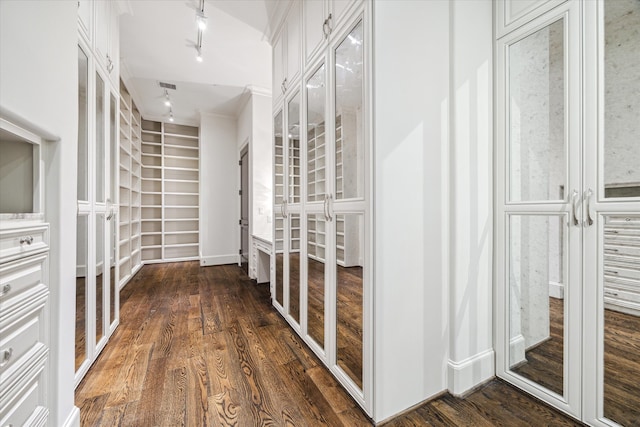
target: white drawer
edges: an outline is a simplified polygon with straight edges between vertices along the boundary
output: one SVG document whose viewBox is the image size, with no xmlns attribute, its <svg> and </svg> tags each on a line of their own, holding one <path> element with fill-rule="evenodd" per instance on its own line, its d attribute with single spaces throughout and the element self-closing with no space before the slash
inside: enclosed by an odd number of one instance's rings
<svg viewBox="0 0 640 427">
<path fill-rule="evenodd" d="M 619 245 L 605 244 L 604 251 L 605 255 L 618 255 L 622 256 L 635 257 L 640 265 L 640 246 Z"/>
<path fill-rule="evenodd" d="M 16 319 L 6 322 L 0 330 L 0 382 L 3 378 L 5 373 L 11 371 L 15 363 L 24 357 L 31 350 L 39 345 L 46 345 L 47 341 L 46 324 L 46 309 L 47 296 L 45 293 L 42 297 L 30 304 L 30 310 L 20 317 Z"/>
<path fill-rule="evenodd" d="M 606 216 L 605 222 L 605 226 L 610 225 L 633 226 L 640 228 L 640 216 L 636 215 L 629 214 L 627 215 L 610 215 Z"/>
<path fill-rule="evenodd" d="M 48 254 L 44 253 L 9 263 L 0 266 L 0 313 L 2 313 L 3 309 L 9 301 L 18 298 L 23 298 L 24 294 L 40 284 L 45 284 L 45 276 L 47 268 Z"/>
<path fill-rule="evenodd" d="M 48 225 L 44 224 L 38 226 L 13 229 L 0 230 L 0 263 L 4 263 L 36 253 L 48 250 Z"/>
<path fill-rule="evenodd" d="M 605 277 L 618 278 L 623 278 L 635 280 L 640 280 L 640 265 L 638 269 L 630 268 L 629 265 L 618 262 L 607 262 L 604 267 L 604 271 Z"/>
<path fill-rule="evenodd" d="M 48 414 L 46 398 L 46 380 L 47 352 L 39 351 L 29 360 L 30 364 L 24 368 L 21 376 L 9 383 L 0 383 L 0 426 L 41 426 L 46 425 Z"/>
</svg>

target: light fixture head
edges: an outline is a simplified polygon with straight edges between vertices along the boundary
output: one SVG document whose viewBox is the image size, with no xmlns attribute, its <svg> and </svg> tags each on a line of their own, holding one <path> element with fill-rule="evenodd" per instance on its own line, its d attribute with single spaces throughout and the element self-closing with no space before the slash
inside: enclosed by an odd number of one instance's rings
<svg viewBox="0 0 640 427">
<path fill-rule="evenodd" d="M 174 120 L 173 114 L 170 114 L 169 119 L 170 122 L 173 122 Z"/>
<path fill-rule="evenodd" d="M 196 59 L 198 62 L 202 62 L 203 60 L 201 48 L 197 46 L 196 49 L 197 52 Z"/>
<path fill-rule="evenodd" d="M 207 25 L 207 18 L 204 14 L 204 10 L 197 10 L 196 13 L 196 20 L 198 28 L 198 29 L 203 31 L 206 29 Z"/>
<path fill-rule="evenodd" d="M 168 107 L 171 106 L 171 103 L 169 99 L 166 99 L 164 103 L 166 104 L 164 105 Z"/>
</svg>

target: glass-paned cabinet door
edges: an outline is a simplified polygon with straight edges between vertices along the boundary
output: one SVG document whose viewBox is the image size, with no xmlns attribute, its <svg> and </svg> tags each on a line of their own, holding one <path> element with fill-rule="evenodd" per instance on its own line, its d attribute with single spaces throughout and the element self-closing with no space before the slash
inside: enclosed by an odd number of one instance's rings
<svg viewBox="0 0 640 427">
<path fill-rule="evenodd" d="M 323 63 L 306 83 L 307 99 L 306 111 L 307 135 L 307 162 L 306 166 L 307 174 L 307 202 L 323 201 L 326 193 L 326 161 L 325 126 L 326 88 L 325 84 L 326 78 L 326 73 L 325 66 Z"/>
<path fill-rule="evenodd" d="M 273 192 L 274 196 L 274 205 L 282 205 L 284 201 L 284 195 L 285 187 L 284 178 L 285 180 L 284 162 L 285 158 L 283 132 L 283 114 L 281 110 L 274 118 L 274 188 Z"/>
<path fill-rule="evenodd" d="M 604 198 L 640 198 L 640 44 L 638 30 L 640 26 L 640 2 L 633 0 L 608 0 L 603 2 L 604 22 L 604 109 L 604 137 L 603 141 L 604 161 L 603 175 L 604 187 Z"/>
<path fill-rule="evenodd" d="M 336 284 L 336 363 L 341 368 L 361 391 L 363 388 L 363 368 L 364 288 L 364 229 L 364 214 L 360 213 L 335 214 Z"/>
<path fill-rule="evenodd" d="M 300 276 L 302 261 L 300 256 L 301 252 L 301 217 L 299 213 L 288 213 L 289 232 L 288 236 L 289 244 L 288 248 L 289 268 L 288 280 L 289 298 L 289 306 L 288 313 L 293 318 L 296 323 L 300 324 Z"/>
<path fill-rule="evenodd" d="M 288 186 L 287 199 L 290 204 L 300 203 L 301 199 L 301 181 L 300 166 L 301 156 L 300 147 L 301 133 L 300 124 L 300 91 L 298 91 L 288 103 L 287 118 L 287 125 L 288 129 L 287 138 L 288 142 L 287 150 Z"/>
<path fill-rule="evenodd" d="M 325 215 L 317 213 L 307 214 L 307 282 L 307 334 L 321 349 L 325 348 L 325 322 L 326 272 L 326 235 L 327 225 Z"/>
<path fill-rule="evenodd" d="M 566 197 L 567 167 L 567 145 L 565 137 L 565 103 L 566 102 L 564 20 L 560 19 L 510 45 L 508 59 L 508 113 L 509 123 L 508 164 L 509 202 L 563 201 Z"/>
<path fill-rule="evenodd" d="M 285 279 L 284 275 L 285 271 L 285 219 L 283 213 L 284 205 L 279 206 L 283 209 L 276 208 L 274 215 L 274 256 L 275 260 L 274 271 L 275 276 L 274 297 L 275 301 L 282 307 L 284 307 L 284 283 Z"/>
<path fill-rule="evenodd" d="M 105 334 L 104 331 L 105 327 L 104 320 L 104 295 L 106 278 L 108 277 L 108 263 L 105 263 L 104 239 L 105 231 L 105 218 L 104 214 L 98 213 L 95 217 L 95 256 L 95 309 L 95 338 L 96 345 Z"/>
<path fill-rule="evenodd" d="M 78 200 L 84 201 L 88 201 L 88 180 L 89 174 L 88 170 L 89 164 L 89 157 L 88 153 L 89 145 L 88 96 L 89 84 L 88 57 L 80 47 L 78 47 L 78 149 L 77 166 L 78 170 L 77 193 Z"/>
<path fill-rule="evenodd" d="M 363 25 L 360 21 L 335 50 L 335 76 L 334 80 L 335 102 L 335 150 L 334 154 L 335 168 L 335 200 L 357 198 L 362 198 L 364 194 L 364 123 L 363 110 L 364 100 L 363 96 L 364 88 L 363 78 L 364 64 Z"/>
<path fill-rule="evenodd" d="M 105 102 L 105 83 L 98 73 L 96 73 L 96 107 L 95 128 L 96 130 L 95 139 L 95 203 L 105 203 L 105 166 L 106 162 L 105 143 L 105 123 L 106 119 Z"/>
<path fill-rule="evenodd" d="M 76 303 L 75 330 L 75 370 L 77 371 L 87 358 L 87 325 L 88 309 L 87 305 L 88 289 L 88 282 L 87 278 L 88 270 L 88 249 L 89 215 L 78 215 L 77 221 L 76 260 L 76 274 L 75 287 L 76 293 L 75 297 Z"/>
</svg>

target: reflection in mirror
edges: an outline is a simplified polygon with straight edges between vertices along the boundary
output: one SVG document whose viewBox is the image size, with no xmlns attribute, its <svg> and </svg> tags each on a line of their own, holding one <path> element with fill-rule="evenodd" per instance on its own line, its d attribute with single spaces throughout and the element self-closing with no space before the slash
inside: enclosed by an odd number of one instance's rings
<svg viewBox="0 0 640 427">
<path fill-rule="evenodd" d="M 300 93 L 298 91 L 288 104 L 288 194 L 288 203 L 300 203 L 300 193 L 301 189 L 300 184 L 301 181 L 300 168 Z"/>
<path fill-rule="evenodd" d="M 300 215 L 292 213 L 289 216 L 290 229 L 289 236 L 290 241 L 289 250 L 289 313 L 299 325 L 300 319 L 300 258 Z"/>
<path fill-rule="evenodd" d="M 308 274 L 307 281 L 307 320 L 307 334 L 324 350 L 325 292 L 325 219 L 322 214 L 308 214 L 307 219 L 307 270 Z"/>
<path fill-rule="evenodd" d="M 335 138 L 335 199 L 343 199 L 363 197 L 364 193 L 364 163 L 363 136 L 364 132 L 362 115 L 363 97 L 363 26 L 361 21 L 351 32 L 338 47 L 335 52 Z"/>
<path fill-rule="evenodd" d="M 284 157 L 283 136 L 282 132 L 283 122 L 282 110 L 276 116 L 274 120 L 274 175 L 275 179 L 274 186 L 274 203 L 277 205 L 282 205 L 284 198 Z"/>
<path fill-rule="evenodd" d="M 635 0 L 604 1 L 604 179 L 605 197 L 640 197 L 640 119 L 640 39 L 638 31 L 640 27 L 640 1 Z"/>
<path fill-rule="evenodd" d="M 275 300 L 283 307 L 283 301 L 284 261 L 284 218 L 277 213 L 275 220 L 275 273 Z"/>
<path fill-rule="evenodd" d="M 513 44 L 509 49 L 508 63 L 509 81 L 509 133 L 508 137 L 509 165 L 509 187 L 510 201 L 564 200 L 566 196 L 562 190 L 566 187 L 565 101 L 564 62 L 564 27 L 563 20 L 559 20 Z"/>
<path fill-rule="evenodd" d="M 512 371 L 558 394 L 563 396 L 564 336 L 564 284 L 567 278 L 564 253 L 567 222 L 565 215 L 510 215 L 509 295 L 510 303 L 509 365 Z"/>
<path fill-rule="evenodd" d="M 360 214 L 336 214 L 335 218 L 336 224 L 336 319 L 337 324 L 336 343 L 337 364 L 354 382 L 362 390 L 363 366 L 363 278 L 364 256 L 364 216 Z"/>
<path fill-rule="evenodd" d="M 79 46 L 78 48 L 78 69 L 78 149 L 78 161 L 77 199 L 87 201 L 88 199 L 88 97 L 88 58 Z"/>
<path fill-rule="evenodd" d="M 604 356 L 604 417 L 624 426 L 638 425 L 640 421 L 640 256 L 640 215 L 610 216 L 604 219 Z"/>
<path fill-rule="evenodd" d="M 118 139 L 117 136 L 117 102 L 115 97 L 111 94 L 110 101 L 110 140 L 109 144 L 110 168 L 111 168 L 110 175 L 110 194 L 109 198 L 112 203 L 116 202 L 117 186 L 116 177 L 119 172 L 119 168 L 117 162 Z"/>
<path fill-rule="evenodd" d="M 96 126 L 95 157 L 95 172 L 96 184 L 95 201 L 102 204 L 105 200 L 105 183 L 104 179 L 105 171 L 105 110 L 104 83 L 99 74 L 96 72 Z"/>
<path fill-rule="evenodd" d="M 117 259 L 117 238 L 116 233 L 117 215 L 114 215 L 109 222 L 111 230 L 110 235 L 110 243 L 109 247 L 110 255 L 109 254 L 110 262 L 110 270 L 109 279 L 110 283 L 109 302 L 110 309 L 109 310 L 109 319 L 110 325 L 114 323 L 116 319 L 115 316 L 116 300 L 118 300 L 116 293 L 117 293 L 116 284 L 116 271 L 115 271 Z"/>
<path fill-rule="evenodd" d="M 76 311 L 75 334 L 75 370 L 77 371 L 87 356 L 86 322 L 87 316 L 87 303 L 86 299 L 87 293 L 87 262 L 88 240 L 88 216 L 80 214 L 77 218 L 77 235 L 76 258 Z"/>
<path fill-rule="evenodd" d="M 97 344 L 103 335 L 103 304 L 104 270 L 106 267 L 104 253 L 104 215 L 100 214 L 96 214 L 96 244 L 95 248 L 96 254 L 96 279 L 95 283 L 96 297 L 96 342 Z"/>
<path fill-rule="evenodd" d="M 324 200 L 325 192 L 325 102 L 326 95 L 325 80 L 325 66 L 323 64 L 306 83 L 307 99 L 307 108 L 306 112 L 307 122 L 307 201 L 319 201 Z"/>
</svg>

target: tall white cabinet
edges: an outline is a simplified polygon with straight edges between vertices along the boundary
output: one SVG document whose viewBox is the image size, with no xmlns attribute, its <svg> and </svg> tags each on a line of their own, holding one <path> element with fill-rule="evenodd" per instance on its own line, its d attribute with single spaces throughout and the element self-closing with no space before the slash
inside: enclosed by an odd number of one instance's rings
<svg viewBox="0 0 640 427">
<path fill-rule="evenodd" d="M 0 425 L 48 426 L 50 405 L 49 390 L 51 379 L 49 363 L 50 329 L 51 321 L 49 311 L 49 225 L 45 222 L 44 201 L 45 190 L 43 149 L 46 142 L 41 136 L 0 117 L 0 229 Z"/>
<path fill-rule="evenodd" d="M 371 241 L 370 237 L 371 221 L 369 167 L 371 156 L 369 93 L 366 89 L 369 81 L 370 10 L 367 4 L 357 1 L 333 1 L 301 2 L 293 1 L 274 39 L 274 183 L 274 252 L 272 258 L 272 303 L 368 414 L 373 416 L 372 333 Z"/>
</svg>

